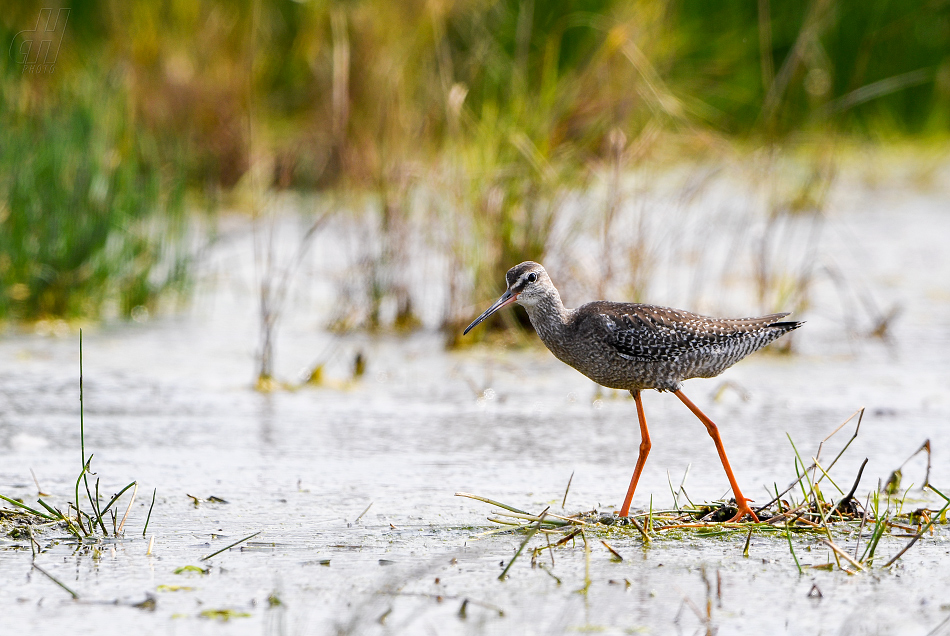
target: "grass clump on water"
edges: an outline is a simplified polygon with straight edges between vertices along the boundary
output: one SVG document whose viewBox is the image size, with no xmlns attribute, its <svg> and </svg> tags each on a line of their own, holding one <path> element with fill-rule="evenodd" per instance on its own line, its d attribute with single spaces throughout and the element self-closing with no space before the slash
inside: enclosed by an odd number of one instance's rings
<svg viewBox="0 0 950 636">
<path fill-rule="evenodd" d="M 899 469 L 886 484 L 869 493 L 863 505 L 855 496 L 867 461 L 862 463 L 850 489 L 846 493 L 828 474 L 858 435 L 865 409 L 859 409 L 822 441 L 807 467 L 792 441 L 797 478 L 781 493 L 776 485 L 774 499 L 754 510 L 760 520 L 729 521 L 737 511 L 734 500 L 695 504 L 686 496 L 683 484 L 673 492 L 674 507 L 667 509 L 642 511 L 624 518 L 594 510 L 572 514 L 556 515 L 548 507 L 538 515 L 498 501 L 467 493 L 455 493 L 498 507 L 487 520 L 502 527 L 491 532 L 520 532 L 526 536 L 500 578 L 504 578 L 522 552 L 530 554 L 532 566 L 546 567 L 539 559 L 545 551 L 550 551 L 553 568 L 555 550 L 581 540 L 589 551 L 591 537 L 598 537 L 613 561 L 622 560 L 622 555 L 604 540 L 639 536 L 645 546 L 661 538 L 670 541 L 735 537 L 743 542 L 742 555 L 748 557 L 752 534 L 775 536 L 788 543 L 790 554 L 800 574 L 806 568 L 831 570 L 838 569 L 850 575 L 892 566 L 937 524 L 946 524 L 950 498 L 927 482 L 923 488 L 937 495 L 943 503 L 939 508 L 922 507 L 905 512 L 908 487 L 900 498 L 892 497 L 893 492 L 899 494 Z M 834 458 L 823 467 L 821 451 L 825 443 L 856 417 L 857 422 L 852 436 Z M 828 548 L 829 562 L 805 565 L 796 553 L 793 534 L 798 542 L 807 537 L 819 547 Z M 878 550 L 884 537 L 911 539 L 883 564 Z M 533 548 L 527 548 L 530 541 L 539 533 L 545 540 Z M 929 440 L 918 451 L 930 451 Z M 821 489 L 824 482 L 830 485 L 827 493 Z M 687 500 L 686 506 L 680 503 L 680 493 Z M 846 550 L 844 542 L 854 542 Z M 838 495 L 828 494 L 834 488 Z"/>
<path fill-rule="evenodd" d="M 136 481 L 132 481 L 111 497 L 105 506 L 100 505 L 99 478 L 91 485 L 89 479 L 93 455 L 85 454 L 84 432 L 82 354 L 82 332 L 80 331 L 80 437 L 82 467 L 75 483 L 74 498 L 66 502 L 65 507 L 57 507 L 44 500 L 42 492 L 37 500 L 38 508 L 32 507 L 19 500 L 0 494 L 0 499 L 13 505 L 15 509 L 0 509 L 0 519 L 11 518 L 18 526 L 11 532 L 22 533 L 24 527 L 29 536 L 34 553 L 44 550 L 34 537 L 34 529 L 54 526 L 70 532 L 78 541 L 83 542 L 109 536 L 121 536 L 136 496 L 138 485 Z M 122 496 L 131 489 L 131 496 L 124 512 L 116 505 Z M 82 494 L 85 494 L 86 508 L 83 507 Z M 149 518 L 153 511 L 150 505 Z M 152 504 L 154 507 L 154 492 Z"/>
</svg>

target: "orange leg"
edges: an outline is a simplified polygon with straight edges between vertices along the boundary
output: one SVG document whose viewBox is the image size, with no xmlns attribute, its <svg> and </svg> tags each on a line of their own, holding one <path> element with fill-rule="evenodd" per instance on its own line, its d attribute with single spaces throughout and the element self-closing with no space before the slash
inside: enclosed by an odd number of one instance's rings
<svg viewBox="0 0 950 636">
<path fill-rule="evenodd" d="M 758 523 L 758 518 L 748 505 L 748 500 L 742 494 L 732 471 L 719 435 L 716 425 L 685 396 L 681 390 L 675 390 L 675 394 L 705 425 L 709 434 L 713 439 L 734 494 L 738 509 L 738 514 L 729 521 L 738 521 L 748 513 Z"/>
<path fill-rule="evenodd" d="M 641 434 L 641 443 L 639 447 L 639 454 L 634 473 L 623 504 L 619 514 L 622 517 L 627 517 L 634 493 L 641 473 L 644 466 L 651 447 L 651 443 L 643 409 L 639 390 L 630 391 L 635 399 L 636 404 Z"/>
</svg>

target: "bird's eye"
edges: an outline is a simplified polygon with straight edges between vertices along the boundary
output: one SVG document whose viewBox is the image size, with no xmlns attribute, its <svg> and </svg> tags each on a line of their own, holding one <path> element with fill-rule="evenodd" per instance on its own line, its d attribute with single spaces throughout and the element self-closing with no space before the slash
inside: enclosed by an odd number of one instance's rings
<svg viewBox="0 0 950 636">
<path fill-rule="evenodd" d="M 533 283 L 537 281 L 538 275 L 534 272 L 530 272 L 526 278 L 526 279 L 529 283 Z"/>
</svg>

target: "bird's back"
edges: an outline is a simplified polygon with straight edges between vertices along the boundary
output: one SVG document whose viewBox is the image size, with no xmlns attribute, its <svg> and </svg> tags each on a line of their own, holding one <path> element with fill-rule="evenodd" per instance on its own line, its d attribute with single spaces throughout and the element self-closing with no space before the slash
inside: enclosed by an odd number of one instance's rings
<svg viewBox="0 0 950 636">
<path fill-rule="evenodd" d="M 684 379 L 699 377 L 714 377 L 743 358 L 799 326 L 801 322 L 781 321 L 788 313 L 746 318 L 714 318 L 676 309 L 644 304 L 595 301 L 573 310 L 561 333 L 538 333 L 555 355 L 600 384 L 617 389 L 642 389 L 677 390 Z"/>
</svg>

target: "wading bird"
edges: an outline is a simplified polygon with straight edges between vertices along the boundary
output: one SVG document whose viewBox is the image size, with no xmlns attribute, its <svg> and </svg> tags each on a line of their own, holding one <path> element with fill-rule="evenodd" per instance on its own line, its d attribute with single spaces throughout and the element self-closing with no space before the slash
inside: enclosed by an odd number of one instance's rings
<svg viewBox="0 0 950 636">
<path fill-rule="evenodd" d="M 702 421 L 713 440 L 734 494 L 738 511 L 731 521 L 736 521 L 747 515 L 758 521 L 736 482 L 715 424 L 682 393 L 682 380 L 715 377 L 746 356 L 800 326 L 801 322 L 781 321 L 785 313 L 753 318 L 728 319 L 707 317 L 681 310 L 643 304 L 595 301 L 574 309 L 565 308 L 557 291 L 543 267 L 536 262 L 526 261 L 512 268 L 506 274 L 507 290 L 495 303 L 468 326 L 463 335 L 498 310 L 515 302 L 523 306 L 541 340 L 556 357 L 605 387 L 630 391 L 635 400 L 641 433 L 638 460 L 619 515 L 626 518 L 642 470 L 651 447 L 649 434 L 640 396 L 642 390 L 671 391 Z"/>
</svg>

